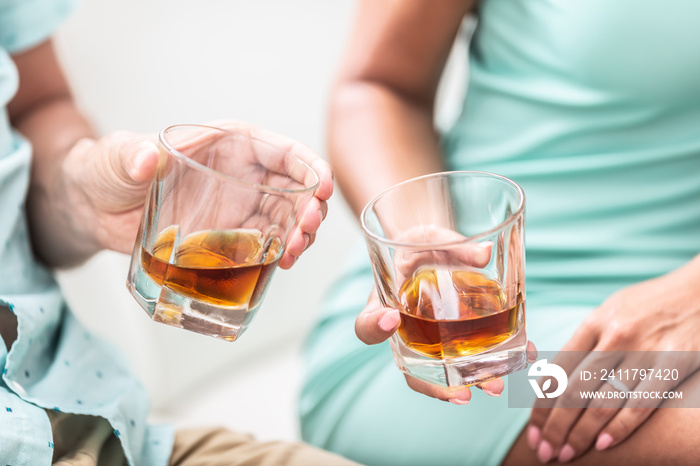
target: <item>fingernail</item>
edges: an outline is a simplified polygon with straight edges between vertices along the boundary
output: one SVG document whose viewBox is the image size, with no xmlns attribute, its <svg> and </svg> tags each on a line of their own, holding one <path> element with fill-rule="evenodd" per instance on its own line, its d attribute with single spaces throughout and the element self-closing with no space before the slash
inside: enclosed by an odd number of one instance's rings
<svg viewBox="0 0 700 466">
<path fill-rule="evenodd" d="M 604 450 L 611 446 L 614 440 L 612 436 L 607 433 L 603 433 L 598 436 L 595 446 L 596 449 L 600 451 Z"/>
<path fill-rule="evenodd" d="M 539 428 L 531 425 L 528 429 L 527 438 L 528 446 L 534 451 L 536 450 L 541 438 L 541 432 Z"/>
<path fill-rule="evenodd" d="M 303 234 L 305 244 L 304 249 L 308 248 L 310 241 L 310 235 L 306 233 Z"/>
<path fill-rule="evenodd" d="M 320 218 L 320 223 L 322 223 L 324 219 L 324 215 L 322 210 L 318 210 L 317 213 L 318 211 L 319 220 Z"/>
<path fill-rule="evenodd" d="M 501 395 L 501 393 L 495 392 L 492 391 L 487 388 L 482 388 L 482 391 L 487 394 L 493 397 L 500 397 Z"/>
<path fill-rule="evenodd" d="M 450 398 L 448 401 L 453 404 L 458 405 L 465 405 L 469 404 L 469 400 L 465 400 L 458 398 Z"/>
<path fill-rule="evenodd" d="M 561 450 L 561 451 L 558 457 L 558 461 L 562 463 L 566 463 L 570 461 L 575 457 L 576 453 L 574 449 L 568 444 L 566 444 Z"/>
<path fill-rule="evenodd" d="M 474 258 L 480 262 L 486 262 L 490 260 L 490 249 L 493 243 L 489 242 L 482 242 L 477 245 L 478 253 L 478 257 Z"/>
<path fill-rule="evenodd" d="M 145 152 L 139 152 L 134 158 L 131 166 L 129 172 L 130 177 L 133 179 L 137 177 L 140 171 L 140 167 L 142 164 L 146 156 Z"/>
<path fill-rule="evenodd" d="M 133 159 L 133 163 L 130 169 L 129 174 L 132 179 L 138 179 L 143 165 L 145 160 L 152 156 L 152 150 L 143 150 L 137 154 Z"/>
<path fill-rule="evenodd" d="M 378 323 L 379 326 L 383 331 L 388 332 L 394 330 L 398 324 L 400 320 L 399 310 L 391 310 L 393 311 L 386 312 L 380 319 Z"/>
<path fill-rule="evenodd" d="M 544 464 L 548 462 L 552 459 L 554 451 L 551 445 L 545 440 L 540 443 L 537 452 L 537 456 L 539 461 Z"/>
</svg>

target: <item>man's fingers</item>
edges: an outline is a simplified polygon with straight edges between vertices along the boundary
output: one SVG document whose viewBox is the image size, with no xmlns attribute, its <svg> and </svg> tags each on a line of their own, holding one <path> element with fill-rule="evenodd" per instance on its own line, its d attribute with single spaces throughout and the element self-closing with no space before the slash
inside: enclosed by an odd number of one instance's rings
<svg viewBox="0 0 700 466">
<path fill-rule="evenodd" d="M 281 269 L 286 270 L 290 269 L 295 263 L 297 259 L 297 257 L 290 255 L 292 254 L 284 253 L 280 260 L 279 264 L 278 262 L 278 267 Z"/>
<path fill-rule="evenodd" d="M 127 168 L 127 172 L 133 181 L 139 183 L 145 183 L 150 182 L 155 175 L 159 159 L 159 153 L 155 144 L 149 141 L 139 141 L 129 154 L 132 163 Z"/>
<path fill-rule="evenodd" d="M 289 236 L 287 242 L 283 255 L 278 265 L 282 269 L 289 269 L 301 255 L 315 240 L 316 235 L 314 234 L 305 233 L 299 228 L 295 228 Z"/>
<path fill-rule="evenodd" d="M 207 124 L 209 125 L 232 131 L 237 131 L 249 134 L 252 137 L 284 149 L 286 154 L 289 154 L 301 160 L 312 168 L 319 178 L 319 184 L 315 192 L 315 197 L 323 201 L 329 200 L 333 192 L 333 176 L 331 166 L 311 148 L 290 138 L 242 121 L 232 120 L 216 120 Z M 267 159 L 263 158 L 260 162 L 268 168 L 272 169 L 275 164 L 284 166 L 291 162 L 291 157 L 286 157 L 286 161 L 277 158 Z"/>
<path fill-rule="evenodd" d="M 312 149 L 304 144 L 282 135 L 257 127 L 250 127 L 250 134 L 254 137 L 287 148 L 287 153 L 301 160 L 312 168 L 319 178 L 319 184 L 315 192 L 315 197 L 323 201 L 328 200 L 331 196 L 333 192 L 333 177 L 332 170 L 329 164 Z"/>
<path fill-rule="evenodd" d="M 313 234 L 317 231 L 327 214 L 328 208 L 327 202 L 321 201 L 317 198 L 312 198 L 304 207 L 303 211 L 299 217 L 299 227 L 304 233 Z"/>
<path fill-rule="evenodd" d="M 334 177 L 330 165 L 324 160 L 314 154 L 314 159 L 311 161 L 305 160 L 317 174 L 319 177 L 319 185 L 315 192 L 315 197 L 326 202 L 331 197 L 334 187 Z M 309 156 L 303 157 L 299 157 L 303 159 L 309 159 Z M 305 148 L 305 151 L 311 151 L 311 149 Z"/>
<path fill-rule="evenodd" d="M 117 132 L 109 135 L 105 138 L 105 142 L 109 143 L 111 147 L 111 151 L 112 169 L 122 181 L 131 185 L 136 184 L 147 184 L 154 176 L 157 168 L 159 157 L 159 151 L 155 142 L 148 136 L 125 132 Z"/>
<path fill-rule="evenodd" d="M 297 225 L 288 237 L 284 255 L 289 257 L 284 257 L 279 266 L 284 269 L 290 268 L 296 260 L 315 241 L 316 233 L 327 214 L 328 209 L 327 202 L 313 198 L 304 209 L 304 212 L 300 215 L 298 227 Z"/>
</svg>

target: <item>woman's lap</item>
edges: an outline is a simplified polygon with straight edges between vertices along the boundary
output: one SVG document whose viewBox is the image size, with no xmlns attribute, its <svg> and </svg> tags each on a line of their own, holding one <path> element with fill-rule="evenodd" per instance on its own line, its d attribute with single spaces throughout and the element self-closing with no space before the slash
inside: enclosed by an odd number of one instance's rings
<svg viewBox="0 0 700 466">
<path fill-rule="evenodd" d="M 358 263 L 331 289 L 322 309 L 321 321 L 313 333 L 307 346 L 308 373 L 301 400 L 302 433 L 306 441 L 368 465 L 424 465 L 499 464 L 525 425 L 529 415 L 529 409 L 508 408 L 507 384 L 503 397 L 493 398 L 474 388 L 470 405 L 459 406 L 432 399 L 414 392 L 408 388 L 400 371 L 395 367 L 388 343 L 370 347 L 358 341 L 354 334 L 354 319 L 365 304 L 373 283 L 369 267 Z M 536 302 L 527 302 L 528 337 L 542 350 L 553 351 L 562 347 L 591 307 L 537 307 Z"/>
</svg>

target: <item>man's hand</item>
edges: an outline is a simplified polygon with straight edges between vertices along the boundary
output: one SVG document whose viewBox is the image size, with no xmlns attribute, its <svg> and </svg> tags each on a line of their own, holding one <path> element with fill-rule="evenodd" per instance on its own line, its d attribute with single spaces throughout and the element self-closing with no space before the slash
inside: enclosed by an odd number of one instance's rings
<svg viewBox="0 0 700 466">
<path fill-rule="evenodd" d="M 97 140 L 84 139 L 77 142 L 65 158 L 62 168 L 62 180 L 57 184 L 59 192 L 65 192 L 67 201 L 60 204 L 66 218 L 71 219 L 70 226 L 76 238 L 80 238 L 86 256 L 105 248 L 128 254 L 132 250 L 148 190 L 158 165 L 159 154 L 154 135 L 142 135 L 125 132 L 115 132 Z M 316 232 L 327 213 L 327 202 L 333 191 L 332 173 L 327 163 L 307 147 L 285 137 L 259 129 L 245 123 L 230 121 L 218 121 L 216 125 L 221 128 L 247 132 L 259 139 L 275 144 L 284 149 L 286 154 L 298 157 L 314 168 L 321 180 L 312 200 L 298 216 L 298 225 L 289 236 L 280 267 L 289 269 L 295 261 L 314 241 Z"/>
</svg>

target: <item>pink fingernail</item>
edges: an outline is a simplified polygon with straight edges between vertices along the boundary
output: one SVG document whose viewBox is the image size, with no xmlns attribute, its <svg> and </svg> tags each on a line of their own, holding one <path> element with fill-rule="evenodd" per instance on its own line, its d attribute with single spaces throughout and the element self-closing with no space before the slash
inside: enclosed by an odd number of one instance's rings
<svg viewBox="0 0 700 466">
<path fill-rule="evenodd" d="M 319 224 L 323 222 L 324 218 L 324 215 L 322 211 L 320 210 L 317 211 L 319 216 L 320 221 Z"/>
<path fill-rule="evenodd" d="M 310 235 L 306 233 L 303 234 L 305 244 L 304 249 L 308 248 L 310 241 Z"/>
<path fill-rule="evenodd" d="M 576 455 L 576 453 L 574 449 L 568 444 L 566 444 L 561 450 L 561 451 L 558 457 L 558 461 L 562 463 L 566 463 L 572 460 Z"/>
<path fill-rule="evenodd" d="M 544 464 L 550 461 L 554 455 L 554 451 L 552 446 L 545 440 L 540 443 L 537 452 L 537 456 L 539 461 Z"/>
<path fill-rule="evenodd" d="M 400 320 L 399 310 L 391 310 L 393 311 L 386 312 L 380 319 L 378 323 L 379 326 L 383 331 L 388 332 L 394 330 L 398 324 Z"/>
<path fill-rule="evenodd" d="M 540 441 L 541 437 L 541 432 L 539 428 L 532 425 L 528 427 L 527 438 L 528 446 L 534 451 L 536 450 Z"/>
<path fill-rule="evenodd" d="M 598 436 L 595 446 L 596 449 L 600 451 L 604 450 L 610 447 L 612 444 L 614 440 L 612 436 L 607 433 L 603 433 Z"/>
<path fill-rule="evenodd" d="M 501 395 L 501 393 L 494 392 L 486 388 L 482 388 L 482 391 L 487 394 L 493 397 L 500 397 Z"/>
<path fill-rule="evenodd" d="M 477 245 L 478 251 L 478 255 L 477 260 L 484 262 L 489 260 L 490 258 L 491 250 L 490 252 L 491 247 L 491 243 L 489 242 L 482 242 L 484 243 L 480 243 Z"/>
<path fill-rule="evenodd" d="M 469 400 L 465 400 L 457 398 L 450 398 L 448 401 L 453 404 L 458 405 L 465 405 L 469 404 Z"/>
</svg>

